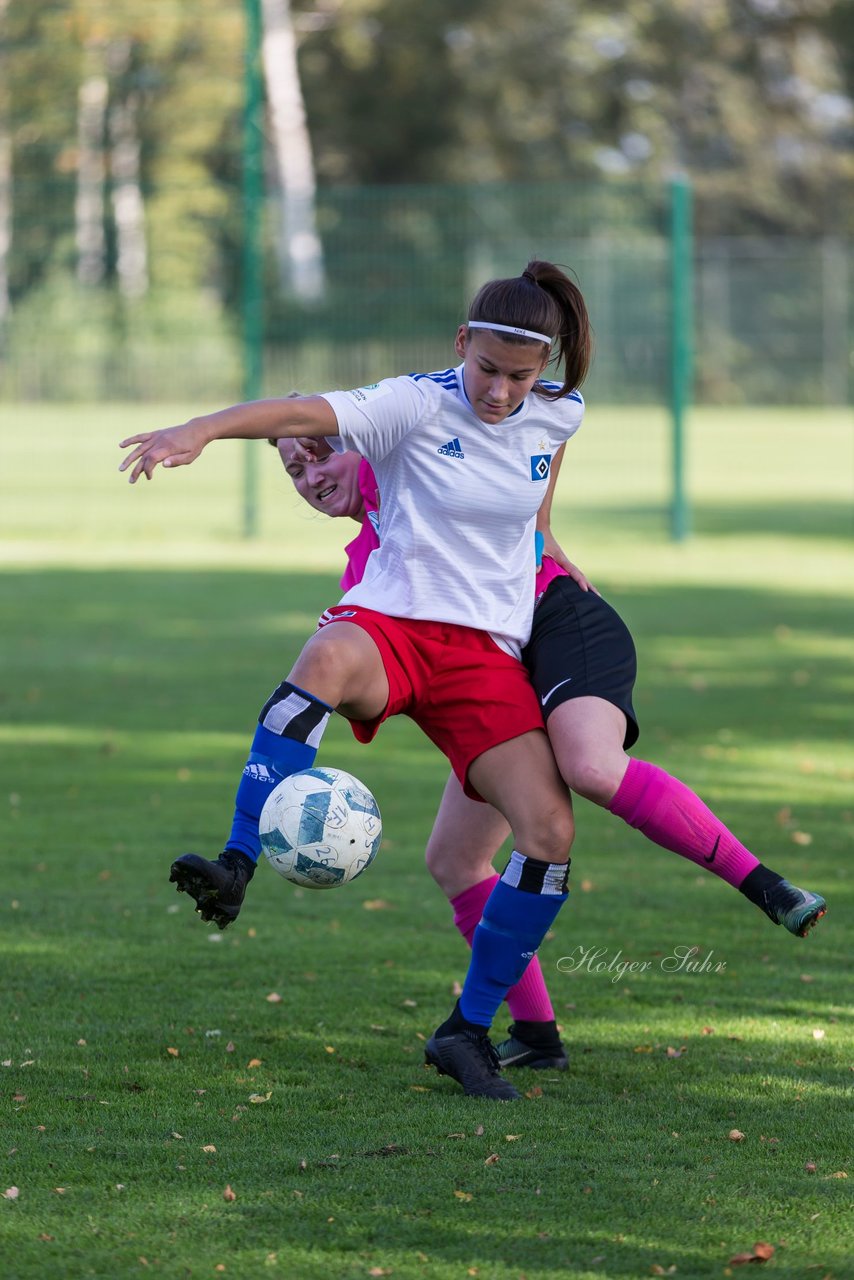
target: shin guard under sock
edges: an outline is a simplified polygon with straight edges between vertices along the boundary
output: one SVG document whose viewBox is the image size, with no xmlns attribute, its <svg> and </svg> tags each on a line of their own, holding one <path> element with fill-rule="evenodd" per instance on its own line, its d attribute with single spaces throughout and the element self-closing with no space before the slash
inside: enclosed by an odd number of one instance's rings
<svg viewBox="0 0 854 1280">
<path fill-rule="evenodd" d="M 461 1015 L 470 1023 L 488 1028 L 508 990 L 519 981 L 568 896 L 567 887 L 568 865 L 548 863 L 532 859 L 514 851 L 500 879 L 493 888 L 474 933 L 471 961 L 459 1003 Z"/>
<path fill-rule="evenodd" d="M 332 709 L 311 694 L 303 691 L 288 682 L 282 682 L 262 709 L 249 755 L 237 792 L 232 827 L 226 848 L 240 851 L 255 863 L 260 853 L 258 823 L 262 808 L 271 791 L 283 778 L 312 765 Z"/>
<path fill-rule="evenodd" d="M 507 991 L 505 998 L 510 1014 L 514 1021 L 535 1024 L 554 1024 L 555 1015 L 538 957 L 535 954 L 519 981 Z M 450 902 L 454 910 L 454 924 L 471 947 L 475 930 L 482 917 L 484 908 L 492 890 L 499 880 L 499 876 L 494 874 L 452 898 Z"/>
<path fill-rule="evenodd" d="M 651 841 L 701 866 L 736 888 L 761 863 L 727 828 L 693 791 L 676 778 L 650 763 L 633 758 L 608 809 L 645 835 Z"/>
</svg>

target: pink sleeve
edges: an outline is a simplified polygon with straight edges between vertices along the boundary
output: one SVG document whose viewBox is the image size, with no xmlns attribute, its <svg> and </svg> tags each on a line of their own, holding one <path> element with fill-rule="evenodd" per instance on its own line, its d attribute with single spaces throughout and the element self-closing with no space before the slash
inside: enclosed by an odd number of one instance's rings
<svg viewBox="0 0 854 1280">
<path fill-rule="evenodd" d="M 540 568 L 537 573 L 535 587 L 535 599 L 539 599 L 551 582 L 556 578 L 562 576 L 568 576 L 567 572 L 555 561 L 548 556 L 544 556 Z"/>
<path fill-rule="evenodd" d="M 346 591 L 361 582 L 369 555 L 379 546 L 378 525 L 379 496 L 375 476 L 369 464 L 363 459 L 359 469 L 359 485 L 365 508 L 365 513 L 360 531 L 354 539 L 346 546 L 347 566 L 341 581 L 341 588 Z"/>
</svg>

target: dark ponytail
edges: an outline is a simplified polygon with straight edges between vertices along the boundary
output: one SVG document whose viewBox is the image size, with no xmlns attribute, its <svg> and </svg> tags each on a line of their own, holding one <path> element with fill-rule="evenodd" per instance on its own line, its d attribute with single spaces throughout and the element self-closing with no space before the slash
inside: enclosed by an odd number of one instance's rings
<svg viewBox="0 0 854 1280">
<path fill-rule="evenodd" d="M 563 368 L 563 384 L 558 391 L 538 391 L 548 399 L 559 399 L 581 385 L 588 371 L 592 355 L 592 336 L 586 305 L 578 287 L 561 268 L 549 262 L 532 259 L 519 277 L 490 281 L 479 290 L 469 309 L 468 321 L 489 322 L 548 335 L 553 338 L 552 349 L 556 355 L 558 369 Z M 495 337 L 512 344 L 529 343 L 531 339 L 493 329 Z"/>
</svg>

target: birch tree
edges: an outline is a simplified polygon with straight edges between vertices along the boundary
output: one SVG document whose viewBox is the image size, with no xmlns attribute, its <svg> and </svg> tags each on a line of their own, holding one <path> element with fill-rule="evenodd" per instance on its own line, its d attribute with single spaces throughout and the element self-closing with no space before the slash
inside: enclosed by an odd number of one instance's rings
<svg viewBox="0 0 854 1280">
<path fill-rule="evenodd" d="M 298 70 L 296 45 L 289 0 L 263 0 L 263 24 L 262 55 L 281 204 L 281 220 L 277 238 L 277 253 L 281 278 L 299 299 L 311 302 L 321 298 L 324 291 L 324 270 L 322 244 L 316 228 L 315 205 L 316 184 L 313 158 Z"/>
<path fill-rule="evenodd" d="M 94 41 L 87 49 L 87 73 L 79 88 L 77 118 L 78 156 L 77 191 L 75 205 L 75 238 L 77 253 L 77 279 L 85 286 L 95 286 L 102 282 L 106 273 L 105 196 L 105 141 L 108 82 L 101 66 L 100 49 Z"/>
</svg>

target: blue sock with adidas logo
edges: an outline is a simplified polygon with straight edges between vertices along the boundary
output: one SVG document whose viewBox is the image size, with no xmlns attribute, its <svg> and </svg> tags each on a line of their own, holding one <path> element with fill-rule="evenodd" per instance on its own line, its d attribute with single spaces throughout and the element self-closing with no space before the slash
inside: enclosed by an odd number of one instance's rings
<svg viewBox="0 0 854 1280">
<path fill-rule="evenodd" d="M 265 801 L 273 789 L 283 778 L 312 765 L 332 709 L 312 695 L 284 681 L 275 691 L 261 712 L 249 755 L 237 792 L 232 827 L 226 848 L 238 850 L 256 863 L 261 850 L 258 828 L 259 819 Z"/>
<path fill-rule="evenodd" d="M 532 859 L 514 851 L 500 879 L 494 887 L 484 907 L 482 919 L 475 930 L 472 942 L 472 955 L 459 1003 L 460 1012 L 468 1022 L 488 1028 L 508 990 L 518 982 L 568 897 L 567 883 L 569 864 L 552 864 Z"/>
</svg>

